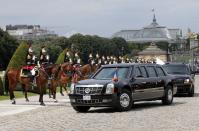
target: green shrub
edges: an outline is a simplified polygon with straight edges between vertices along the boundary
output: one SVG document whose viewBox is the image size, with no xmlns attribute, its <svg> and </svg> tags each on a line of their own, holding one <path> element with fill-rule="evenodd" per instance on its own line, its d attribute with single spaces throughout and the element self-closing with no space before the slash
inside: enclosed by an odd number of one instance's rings
<svg viewBox="0 0 199 131">
<path fill-rule="evenodd" d="M 29 45 L 25 42 L 24 42 L 20 43 L 20 44 L 13 55 L 8 65 L 7 70 L 12 68 L 13 69 L 17 69 L 21 67 L 26 65 L 26 56 L 28 51 Z"/>
</svg>

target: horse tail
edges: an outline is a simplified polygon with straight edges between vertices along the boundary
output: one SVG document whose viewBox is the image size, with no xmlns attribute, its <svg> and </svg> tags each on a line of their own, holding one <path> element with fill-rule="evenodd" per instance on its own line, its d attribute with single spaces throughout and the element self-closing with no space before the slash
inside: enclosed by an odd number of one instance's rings
<svg viewBox="0 0 199 131">
<path fill-rule="evenodd" d="M 9 91 L 9 82 L 8 75 L 8 71 L 6 71 L 4 78 L 4 87 L 6 95 L 8 95 Z"/>
</svg>

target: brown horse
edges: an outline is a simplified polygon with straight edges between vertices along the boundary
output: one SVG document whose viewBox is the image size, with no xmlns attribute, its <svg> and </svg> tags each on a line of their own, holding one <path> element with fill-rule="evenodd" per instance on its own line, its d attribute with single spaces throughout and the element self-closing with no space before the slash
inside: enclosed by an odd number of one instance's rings
<svg viewBox="0 0 199 131">
<path fill-rule="evenodd" d="M 73 67 L 71 63 L 65 62 L 67 63 L 64 63 L 60 65 L 55 66 L 52 71 L 54 76 L 55 77 L 51 79 L 51 89 L 50 89 L 52 93 L 53 97 L 53 98 L 55 101 L 56 102 L 57 102 L 56 97 L 56 87 L 60 86 L 61 89 L 63 87 L 66 91 L 67 93 L 66 85 L 67 87 L 67 83 L 69 83 L 72 76 L 73 75 L 69 75 L 71 74 L 69 73 L 73 71 Z M 61 94 L 63 93 L 61 92 L 60 92 Z"/>
<path fill-rule="evenodd" d="M 75 83 L 80 80 L 86 79 L 90 77 L 89 76 L 93 74 L 98 68 L 98 65 L 92 64 L 94 65 L 90 64 L 87 64 L 79 68 L 78 67 L 74 69 L 75 73 L 73 75 L 72 82 Z"/>
<path fill-rule="evenodd" d="M 46 89 L 46 86 L 48 82 L 48 75 L 44 69 L 43 68 L 39 68 L 38 71 L 38 76 L 36 76 L 36 80 L 37 88 L 39 89 L 40 95 L 39 99 L 40 105 L 45 105 L 43 101 L 43 96 Z"/>
<path fill-rule="evenodd" d="M 63 97 L 64 95 L 62 89 L 63 87 L 66 92 L 66 94 L 68 94 L 67 87 L 70 82 L 71 82 L 73 70 L 73 67 L 70 63 L 69 65 L 66 63 L 61 65 L 61 70 L 59 72 L 58 76 L 59 80 L 60 92 Z"/>
<path fill-rule="evenodd" d="M 29 100 L 27 96 L 27 92 L 31 85 L 30 82 L 31 84 L 31 78 L 29 77 L 22 77 L 20 76 L 21 70 L 22 68 L 18 69 L 12 69 L 8 70 L 7 74 L 8 80 L 9 91 L 10 97 L 11 102 L 12 100 L 12 104 L 16 104 L 15 98 L 14 91 L 18 83 L 20 83 L 22 85 L 24 92 L 26 101 L 28 102 Z M 46 80 L 47 76 L 47 75 L 44 70 L 40 68 L 39 70 L 38 68 L 38 76 L 36 78 L 37 88 L 38 86 L 40 95 L 39 101 L 41 105 L 45 105 L 43 101 L 43 95 L 47 79 Z"/>
</svg>

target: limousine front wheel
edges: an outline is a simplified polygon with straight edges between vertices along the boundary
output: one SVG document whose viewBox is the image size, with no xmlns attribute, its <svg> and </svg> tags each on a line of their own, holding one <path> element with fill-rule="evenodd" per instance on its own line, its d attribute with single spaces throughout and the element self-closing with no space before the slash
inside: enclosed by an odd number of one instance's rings
<svg viewBox="0 0 199 131">
<path fill-rule="evenodd" d="M 118 96 L 117 109 L 120 111 L 127 111 L 131 109 L 133 103 L 132 100 L 132 96 L 130 91 L 125 89 L 123 90 L 122 90 L 120 94 Z"/>
<path fill-rule="evenodd" d="M 165 90 L 165 95 L 162 100 L 162 102 L 164 105 L 168 105 L 172 103 L 173 101 L 173 91 L 172 86 L 169 85 Z"/>
</svg>

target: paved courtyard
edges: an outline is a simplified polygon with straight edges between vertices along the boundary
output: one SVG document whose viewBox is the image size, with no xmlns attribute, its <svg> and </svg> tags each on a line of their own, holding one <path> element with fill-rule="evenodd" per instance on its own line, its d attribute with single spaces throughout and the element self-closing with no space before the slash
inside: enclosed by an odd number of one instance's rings
<svg viewBox="0 0 199 131">
<path fill-rule="evenodd" d="M 174 103 L 170 106 L 163 106 L 160 101 L 146 102 L 137 103 L 134 108 L 130 111 L 126 112 L 117 112 L 109 108 L 93 108 L 87 113 L 76 113 L 70 105 L 69 100 L 67 96 L 60 96 L 58 92 L 58 103 L 54 103 L 52 99 L 49 99 L 46 95 L 44 99 L 46 104 L 45 107 L 40 106 L 38 102 L 38 96 L 30 97 L 30 102 L 26 103 L 24 99 L 16 99 L 17 105 L 11 105 L 9 101 L 4 101 L 0 102 L 0 130 L 18 131 L 23 130 L 29 130 L 33 131 L 44 130 L 51 130 L 58 131 L 56 130 L 73 131 L 135 131 L 153 131 L 157 130 L 168 131 L 198 131 L 199 129 L 199 78 L 197 75 L 196 80 L 196 92 L 195 97 L 180 96 L 174 98 Z"/>
</svg>

